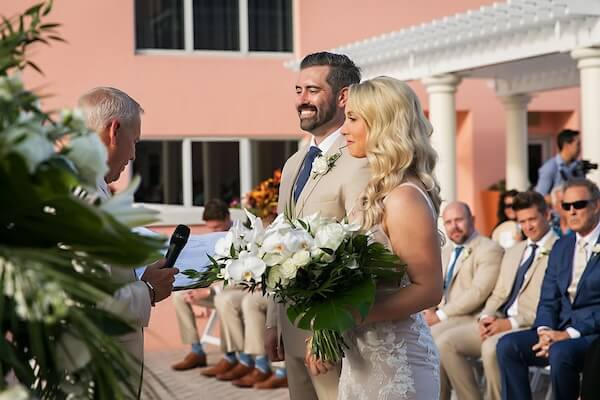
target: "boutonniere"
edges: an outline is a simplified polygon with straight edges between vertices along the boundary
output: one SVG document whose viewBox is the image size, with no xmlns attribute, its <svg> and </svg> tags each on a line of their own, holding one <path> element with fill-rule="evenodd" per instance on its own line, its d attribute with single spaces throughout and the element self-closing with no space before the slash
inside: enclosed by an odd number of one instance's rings
<svg viewBox="0 0 600 400">
<path fill-rule="evenodd" d="M 600 253 L 600 243 L 597 243 L 593 246 L 592 251 L 592 256 L 598 256 Z"/>
<path fill-rule="evenodd" d="M 462 255 L 462 259 L 463 261 L 467 259 L 471 254 L 472 253 L 472 249 L 469 247 L 465 247 L 461 255 Z"/>
<path fill-rule="evenodd" d="M 340 158 L 342 152 L 340 152 L 330 155 L 320 155 L 313 161 L 312 168 L 313 179 L 326 175 L 335 165 L 336 161 Z"/>
<path fill-rule="evenodd" d="M 548 256 L 550 253 L 550 249 L 546 248 L 542 248 L 536 257 L 536 259 L 540 259 L 540 258 Z"/>
</svg>

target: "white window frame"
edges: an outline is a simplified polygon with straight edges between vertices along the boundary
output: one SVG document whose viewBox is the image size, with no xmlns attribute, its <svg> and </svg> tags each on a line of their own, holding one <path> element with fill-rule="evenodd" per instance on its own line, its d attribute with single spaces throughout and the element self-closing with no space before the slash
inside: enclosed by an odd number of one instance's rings
<svg viewBox="0 0 600 400">
<path fill-rule="evenodd" d="M 251 190 L 253 186 L 252 180 L 253 174 L 253 159 L 252 142 L 263 141 L 295 141 L 299 140 L 298 136 L 286 136 L 279 136 L 241 137 L 242 136 L 214 137 L 205 136 L 199 137 L 161 136 L 145 137 L 142 141 L 181 141 L 182 177 L 183 205 L 178 205 L 155 203 L 137 203 L 145 207 L 159 211 L 160 220 L 150 225 L 158 226 L 182 224 L 195 225 L 205 223 L 201 218 L 204 207 L 193 205 L 192 142 L 238 142 L 239 150 L 240 197 Z M 244 218 L 244 213 L 232 210 L 232 217 L 239 219 Z"/>
<path fill-rule="evenodd" d="M 184 24 L 184 49 L 154 49 L 138 48 L 136 43 L 135 53 L 141 55 L 184 55 L 221 56 L 227 56 L 235 58 L 247 57 L 286 58 L 294 54 L 294 36 L 295 32 L 294 25 L 295 24 L 294 15 L 292 15 L 292 24 L 291 28 L 292 36 L 292 50 L 288 52 L 262 51 L 249 51 L 248 3 L 248 0 L 238 0 L 239 18 L 239 38 L 240 50 L 210 50 L 194 49 L 194 33 L 193 0 L 183 0 Z M 297 10 L 294 3 L 298 0 L 292 0 L 292 14 Z"/>
</svg>

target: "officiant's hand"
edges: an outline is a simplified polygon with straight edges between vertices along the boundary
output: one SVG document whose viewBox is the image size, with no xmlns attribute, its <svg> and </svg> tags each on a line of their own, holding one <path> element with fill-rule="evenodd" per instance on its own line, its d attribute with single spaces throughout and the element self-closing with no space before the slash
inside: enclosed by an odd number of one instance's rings
<svg viewBox="0 0 600 400">
<path fill-rule="evenodd" d="M 173 284 L 175 280 L 175 275 L 180 271 L 176 268 L 162 268 L 167 260 L 163 258 L 148 266 L 141 278 L 141 280 L 149 283 L 154 289 L 154 295 L 153 302 L 159 302 L 170 296 L 173 289 Z"/>
<path fill-rule="evenodd" d="M 279 336 L 277 331 L 277 327 L 267 327 L 265 331 L 265 352 L 271 362 L 282 361 L 285 359 L 285 353 L 283 343 Z"/>
</svg>

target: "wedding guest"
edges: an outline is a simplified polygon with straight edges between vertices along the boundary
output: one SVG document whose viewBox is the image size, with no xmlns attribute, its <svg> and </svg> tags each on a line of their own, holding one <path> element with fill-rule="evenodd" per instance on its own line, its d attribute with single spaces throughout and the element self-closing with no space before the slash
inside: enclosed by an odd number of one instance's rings
<svg viewBox="0 0 600 400">
<path fill-rule="evenodd" d="M 538 174 L 539 178 L 535 190 L 544 195 L 547 199 L 553 188 L 565 183 L 568 180 L 575 177 L 578 164 L 577 160 L 581 152 L 581 139 L 578 131 L 566 129 L 560 132 L 557 137 L 557 144 L 559 152 L 556 156 L 546 161 L 540 168 Z"/>
<path fill-rule="evenodd" d="M 214 303 L 221 322 L 221 348 L 224 354 L 221 360 L 214 366 L 201 371 L 202 375 L 216 378 L 223 381 L 231 381 L 233 385 L 240 387 L 254 387 L 266 389 L 287 386 L 287 379 L 284 369 L 278 369 L 274 375 L 265 352 L 264 343 L 265 324 L 268 299 L 258 291 L 252 293 L 245 290 L 234 288 L 229 288 L 215 296 Z"/>
<path fill-rule="evenodd" d="M 296 108 L 301 128 L 312 135 L 309 145 L 300 149 L 286 161 L 282 174 L 278 207 L 279 214 L 288 208 L 293 210 L 292 218 L 307 216 L 319 211 L 321 215 L 341 220 L 350 212 L 370 177 L 367 160 L 354 158 L 348 153 L 345 140 L 339 131 L 345 120 L 344 112 L 349 86 L 360 81 L 360 71 L 348 56 L 325 52 L 309 54 L 302 60 L 296 84 Z M 311 377 L 304 362 L 305 341 L 311 332 L 296 328 L 287 320 L 286 305 L 270 302 L 268 309 L 265 345 L 267 353 L 273 362 L 285 358 L 288 374 L 290 400 L 332 400 L 338 398 L 339 365 L 329 373 Z M 320 156 L 328 158 L 336 154 L 340 155 L 328 171 L 317 179 L 310 179 L 313 161 Z"/>
<path fill-rule="evenodd" d="M 88 129 L 96 132 L 107 149 L 108 157 L 107 163 L 109 169 L 105 177 L 98 184 L 98 191 L 101 198 L 109 198 L 111 194 L 108 184 L 117 180 L 129 162 L 135 159 L 135 146 L 141 136 L 141 115 L 144 111 L 139 104 L 125 93 L 117 89 L 108 87 L 99 87 L 89 91 L 79 99 L 79 105 L 83 111 Z M 170 296 L 173 287 L 174 277 L 178 270 L 174 268 L 163 268 L 166 260 L 162 259 L 148 266 L 139 281 L 133 269 L 113 268 L 112 273 L 114 281 L 123 285 L 114 295 L 117 304 L 110 308 L 123 310 L 123 315 L 136 328 L 134 332 L 119 337 L 119 341 L 126 351 L 130 352 L 138 362 L 131 374 L 132 387 L 138 388 L 138 397 L 141 391 L 143 354 L 143 327 L 148 326 L 152 306 Z"/>
<path fill-rule="evenodd" d="M 210 288 L 203 288 L 191 290 L 174 292 L 172 298 L 175 308 L 180 333 L 182 342 L 191 346 L 190 352 L 180 361 L 172 365 L 173 370 L 186 370 L 198 367 L 206 367 L 206 355 L 200 341 L 200 337 L 196 323 L 196 316 L 192 306 L 197 305 L 205 307 L 214 307 L 213 299 L 214 295 L 214 290 Z M 227 231 L 231 226 L 231 219 L 228 205 L 223 201 L 219 199 L 212 199 L 205 204 L 203 212 L 202 219 L 207 230 L 211 232 Z"/>
<path fill-rule="evenodd" d="M 552 208 L 552 228 L 556 234 L 560 237 L 564 236 L 571 232 L 568 226 L 566 215 L 566 212 L 562 208 L 562 201 L 564 190 L 562 184 L 553 188 L 550 196 L 551 200 Z"/>
<path fill-rule="evenodd" d="M 572 233 L 563 237 L 556 242 L 549 257 L 548 265 L 543 281 L 538 309 L 532 329 L 508 334 L 500 339 L 497 346 L 497 353 L 501 376 L 503 399 L 531 399 L 528 366 L 551 366 L 551 383 L 555 398 L 563 400 L 575 400 L 579 397 L 580 377 L 584 364 L 584 358 L 592 343 L 600 334 L 600 192 L 597 185 L 589 180 L 579 178 L 568 181 L 565 186 L 562 205 L 567 214 L 567 220 Z"/>
<path fill-rule="evenodd" d="M 444 335 L 455 327 L 465 324 L 473 323 L 476 319 L 493 289 L 498 277 L 503 251 L 497 243 L 479 234 L 475 229 L 474 218 L 468 205 L 461 202 L 452 202 L 447 205 L 442 214 L 443 221 L 448 241 L 442 250 L 442 259 L 444 279 L 444 295 L 442 301 L 436 309 L 431 309 L 424 312 L 425 318 L 431 329 L 435 341 L 438 346 L 445 340 Z M 441 399 L 450 399 L 450 382 L 443 368 L 440 375 L 441 381 Z"/>
<path fill-rule="evenodd" d="M 504 192 L 500 195 L 497 213 L 498 222 L 492 233 L 491 238 L 498 243 L 504 248 L 507 249 L 519 242 L 523 240 L 521 229 L 516 220 L 516 215 L 513 206 L 514 198 L 519 192 L 515 190 L 509 190 Z"/>
<path fill-rule="evenodd" d="M 517 193 L 513 200 L 513 207 L 516 213 L 516 218 L 528 239 L 505 251 L 497 283 L 479 316 L 479 321 L 472 320 L 448 329 L 437 341 L 441 356 L 442 374 L 447 376 L 450 384 L 459 399 L 482 399 L 481 393 L 469 358 L 481 358 L 486 379 L 486 400 L 500 400 L 500 374 L 496 357 L 496 345 L 499 339 L 507 333 L 519 329 L 531 328 L 534 320 L 540 294 L 541 285 L 547 265 L 549 252 L 558 237 L 550 227 L 550 212 L 543 196 L 536 191 Z"/>
</svg>

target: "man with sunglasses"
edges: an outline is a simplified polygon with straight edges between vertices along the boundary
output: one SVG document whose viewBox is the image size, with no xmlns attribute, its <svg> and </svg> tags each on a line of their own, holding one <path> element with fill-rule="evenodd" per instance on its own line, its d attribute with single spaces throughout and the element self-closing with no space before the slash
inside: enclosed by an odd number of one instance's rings
<svg viewBox="0 0 600 400">
<path fill-rule="evenodd" d="M 566 183 L 562 205 L 566 213 L 568 225 L 573 232 L 557 241 L 550 255 L 533 329 L 509 334 L 500 339 L 496 350 L 501 372 L 503 399 L 532 399 L 529 385 L 528 366 L 551 366 L 551 378 L 554 395 L 556 399 L 573 400 L 579 397 L 580 375 L 584 362 L 584 357 L 590 345 L 600 334 L 600 192 L 596 184 L 586 179 L 573 179 Z"/>
</svg>

